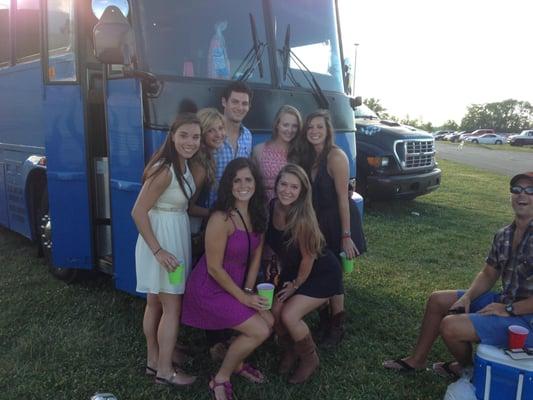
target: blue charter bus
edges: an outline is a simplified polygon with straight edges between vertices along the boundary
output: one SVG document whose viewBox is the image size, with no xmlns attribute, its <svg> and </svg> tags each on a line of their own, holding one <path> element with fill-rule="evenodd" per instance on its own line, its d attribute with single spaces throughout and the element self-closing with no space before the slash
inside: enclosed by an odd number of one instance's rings
<svg viewBox="0 0 533 400">
<path fill-rule="evenodd" d="M 245 121 L 257 143 L 269 137 L 275 112 L 283 104 L 295 105 L 304 115 L 318 108 L 329 108 L 336 130 L 336 141 L 349 156 L 351 177 L 355 177 L 356 155 L 353 109 L 357 102 L 346 95 L 349 80 L 343 60 L 337 2 L 333 0 L 28 0 L 0 0 L 0 225 L 36 241 L 52 273 L 63 280 L 72 280 L 77 271 L 95 269 L 112 274 L 118 289 L 135 294 L 134 247 L 138 233 L 129 214 L 140 189 L 143 169 L 150 156 L 162 142 L 180 104 L 190 99 L 200 107 L 219 106 L 221 92 L 231 79 L 248 81 L 254 92 L 251 110 Z"/>
</svg>

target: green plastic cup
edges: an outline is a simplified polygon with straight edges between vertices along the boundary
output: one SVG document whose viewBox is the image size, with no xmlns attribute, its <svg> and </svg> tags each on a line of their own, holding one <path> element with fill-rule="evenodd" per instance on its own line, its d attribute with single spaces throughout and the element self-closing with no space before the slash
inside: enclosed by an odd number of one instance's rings
<svg viewBox="0 0 533 400">
<path fill-rule="evenodd" d="M 168 272 L 169 281 L 171 285 L 178 285 L 183 283 L 184 279 L 185 268 L 183 264 L 179 264 L 174 271 Z"/>
<path fill-rule="evenodd" d="M 345 253 L 343 252 L 340 253 L 340 254 L 342 266 L 345 273 L 349 273 L 353 271 L 355 262 L 355 259 L 349 259 L 347 258 Z"/>
<path fill-rule="evenodd" d="M 270 310 L 272 306 L 273 301 L 274 289 L 275 288 L 273 284 L 267 283 L 260 283 L 262 284 L 258 284 L 256 288 L 257 288 L 258 294 L 260 296 L 268 299 L 268 308 L 266 309 Z"/>
</svg>

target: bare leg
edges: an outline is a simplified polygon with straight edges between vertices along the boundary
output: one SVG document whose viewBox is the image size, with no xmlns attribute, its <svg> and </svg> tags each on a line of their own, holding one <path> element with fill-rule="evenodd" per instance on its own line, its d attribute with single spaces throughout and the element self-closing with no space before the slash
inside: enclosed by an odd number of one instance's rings
<svg viewBox="0 0 533 400">
<path fill-rule="evenodd" d="M 340 312 L 344 311 L 344 304 L 345 296 L 346 295 L 342 294 L 341 295 L 337 295 L 333 296 L 330 300 L 331 314 L 332 316 Z"/>
<path fill-rule="evenodd" d="M 427 362 L 427 357 L 434 343 L 438 336 L 441 322 L 446 315 L 449 309 L 457 300 L 457 290 L 450 291 L 436 291 L 431 294 L 426 304 L 426 308 L 417 342 L 411 355 L 402 359 L 413 368 L 424 368 Z M 383 365 L 387 368 L 395 369 L 394 360 L 384 361 Z"/>
<path fill-rule="evenodd" d="M 271 328 L 262 316 L 256 314 L 241 324 L 232 328 L 242 333 L 233 341 L 228 350 L 221 366 L 214 378 L 215 382 L 219 383 L 229 381 L 232 373 L 239 369 L 244 360 L 248 356 L 262 343 L 271 335 Z M 225 399 L 224 388 L 219 386 L 215 390 L 216 399 Z"/>
<path fill-rule="evenodd" d="M 462 315 L 454 315 L 446 316 L 442 321 L 440 325 L 440 332 L 443 339 L 450 352 L 462 367 L 467 366 L 472 364 L 472 347 L 471 343 L 481 341 L 477 335 L 473 324 L 466 313 Z"/>
<path fill-rule="evenodd" d="M 303 317 L 312 311 L 316 309 L 326 302 L 327 302 L 327 299 L 319 299 L 301 295 L 295 295 L 286 301 L 281 313 L 281 320 L 289 332 L 293 340 L 296 342 L 307 336 L 310 332 L 307 324 L 303 321 Z"/>
<path fill-rule="evenodd" d="M 147 301 L 143 321 L 143 331 L 146 338 L 147 348 L 147 366 L 154 369 L 157 369 L 159 356 L 159 347 L 157 339 L 157 331 L 162 313 L 162 306 L 157 295 L 148 293 L 147 296 Z"/>
<path fill-rule="evenodd" d="M 191 383 L 192 377 L 178 371 L 173 379 L 174 370 L 172 364 L 172 358 L 178 334 L 179 320 L 181 309 L 181 295 L 163 293 L 159 293 L 159 298 L 161 302 L 163 310 L 158 329 L 157 336 L 159 347 L 159 356 L 157 372 L 157 377 L 167 379 L 171 378 L 175 382 L 179 384 L 187 384 Z"/>
</svg>

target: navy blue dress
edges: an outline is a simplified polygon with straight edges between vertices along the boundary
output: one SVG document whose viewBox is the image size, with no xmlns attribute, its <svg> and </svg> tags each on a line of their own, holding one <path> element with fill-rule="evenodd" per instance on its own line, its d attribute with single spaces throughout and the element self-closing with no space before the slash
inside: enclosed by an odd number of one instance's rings
<svg viewBox="0 0 533 400">
<path fill-rule="evenodd" d="M 296 293 L 315 298 L 328 298 L 336 295 L 343 294 L 342 271 L 340 263 L 333 253 L 328 249 L 324 248 L 323 253 L 315 260 L 310 273 L 306 281 L 301 284 Z M 273 199 L 270 204 L 270 218 L 267 232 L 265 238 L 266 242 L 277 255 L 281 268 L 280 281 L 280 285 L 286 282 L 291 281 L 297 278 L 299 266 L 302 259 L 300 251 L 296 244 L 288 245 L 288 238 L 283 234 L 286 233 L 275 228 L 273 224 L 273 207 L 274 203 L 278 199 Z"/>
</svg>

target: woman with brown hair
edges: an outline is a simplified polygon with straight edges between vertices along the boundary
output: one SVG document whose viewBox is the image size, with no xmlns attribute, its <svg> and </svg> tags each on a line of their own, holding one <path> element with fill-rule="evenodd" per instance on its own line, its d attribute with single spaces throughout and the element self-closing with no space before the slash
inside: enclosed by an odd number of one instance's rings
<svg viewBox="0 0 533 400">
<path fill-rule="evenodd" d="M 325 246 L 325 240 L 319 228 L 311 199 L 311 184 L 304 170 L 295 164 L 288 164 L 280 170 L 275 185 L 275 193 L 277 197 L 270 202 L 270 220 L 265 240 L 282 261 L 281 286 L 277 294 L 272 310 L 276 321 L 275 326 L 279 344 L 285 349 L 279 369 L 280 373 L 288 373 L 299 359 L 299 365 L 288 382 L 296 384 L 305 382 L 318 367 L 319 361 L 309 329 L 303 319 L 307 314 L 325 304 L 331 296 L 343 294 L 341 265 L 338 260 Z"/>
<path fill-rule="evenodd" d="M 361 218 L 355 204 L 349 197 L 349 166 L 347 157 L 343 150 L 334 144 L 334 131 L 329 112 L 325 110 L 318 110 L 307 116 L 302 132 L 298 138 L 297 147 L 297 155 L 299 162 L 309 175 L 312 183 L 312 196 L 313 204 L 321 230 L 325 238 L 327 246 L 338 258 L 343 251 L 348 259 L 353 259 L 366 250 L 366 244 L 362 228 Z M 344 303 L 344 295 L 339 295 L 332 298 L 330 302 L 330 310 L 326 309 L 321 310 L 321 328 L 324 332 L 321 341 L 323 345 L 330 346 L 337 345 L 343 338 L 345 331 L 344 322 L 345 318 Z"/>
<path fill-rule="evenodd" d="M 255 383 L 262 383 L 265 379 L 264 375 L 257 369 L 244 361 L 260 344 L 270 336 L 274 318 L 267 309 L 268 300 L 253 293 L 253 287 L 257 278 L 266 225 L 266 211 L 264 205 L 264 194 L 259 173 L 254 163 L 245 158 L 236 158 L 228 164 L 220 181 L 216 204 L 207 224 L 206 235 L 206 251 L 192 272 L 184 295 L 182 322 L 190 326 L 210 330 L 232 329 L 238 332 L 238 336 L 231 343 L 217 372 L 209 382 L 209 388 L 214 398 L 221 400 L 233 398 L 233 390 L 230 380 L 233 373 Z"/>
<path fill-rule="evenodd" d="M 152 157 L 143 174 L 143 184 L 132 211 L 132 216 L 139 232 L 135 251 L 137 286 L 136 290 L 141 293 L 146 293 L 147 301 L 143 322 L 143 329 L 147 344 L 147 352 L 146 375 L 155 376 L 155 383 L 176 386 L 192 384 L 196 378 L 173 369 L 172 358 L 176 346 L 181 308 L 181 300 L 185 287 L 185 278 L 182 283 L 174 284 L 170 282 L 168 273 L 176 270 L 177 267 L 184 268 L 184 277 L 190 271 L 191 263 L 190 228 L 187 213 L 188 202 L 195 189 L 193 178 L 186 162 L 197 152 L 200 144 L 200 123 L 195 114 L 183 113 L 178 115 L 171 127 L 164 143 Z"/>
</svg>

